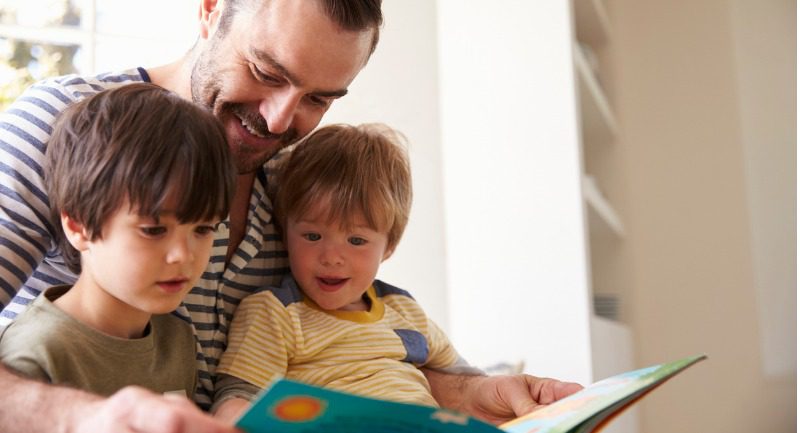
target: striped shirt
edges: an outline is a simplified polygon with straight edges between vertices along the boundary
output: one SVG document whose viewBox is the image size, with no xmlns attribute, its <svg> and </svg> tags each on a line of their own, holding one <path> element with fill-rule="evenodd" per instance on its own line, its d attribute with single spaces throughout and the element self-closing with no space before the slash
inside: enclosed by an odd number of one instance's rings
<svg viewBox="0 0 800 433">
<path fill-rule="evenodd" d="M 382 399 L 436 406 L 428 382 L 419 368 L 447 369 L 463 364 L 448 338 L 406 291 L 376 280 L 367 292 L 370 302 L 370 311 L 325 311 L 303 294 L 292 277 L 288 275 L 280 286 L 247 297 L 238 309 L 230 331 L 229 345 L 217 372 L 234 377 L 263 389 L 276 377 L 285 377 L 303 382 Z M 224 401 L 227 392 L 237 392 L 242 388 L 226 380 L 233 386 L 220 385 L 215 399 Z"/>
<path fill-rule="evenodd" d="M 49 218 L 48 199 L 45 191 L 42 166 L 45 150 L 56 116 L 71 103 L 103 90 L 149 79 L 145 69 L 137 68 L 132 70 L 89 77 L 70 75 L 46 80 L 33 85 L 0 115 L 0 307 L 0 326 L 8 325 L 37 295 L 50 286 L 74 283 L 76 276 L 68 270 L 62 259 Z M 215 235 L 210 262 L 201 278 L 175 313 L 192 325 L 197 344 L 198 386 L 194 399 L 203 409 L 210 407 L 215 371 L 226 344 L 227 331 L 234 310 L 240 300 L 260 287 L 279 284 L 282 276 L 289 271 L 285 250 L 272 222 L 271 204 L 267 196 L 267 171 L 266 166 L 257 177 L 251 195 L 245 236 L 227 267 L 225 261 L 229 238 L 229 221 L 224 221 Z"/>
</svg>

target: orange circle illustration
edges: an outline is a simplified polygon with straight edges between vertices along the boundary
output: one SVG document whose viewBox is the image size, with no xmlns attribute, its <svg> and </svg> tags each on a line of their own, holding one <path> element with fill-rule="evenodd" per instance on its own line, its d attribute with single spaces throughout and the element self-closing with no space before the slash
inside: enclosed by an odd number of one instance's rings
<svg viewBox="0 0 800 433">
<path fill-rule="evenodd" d="M 323 402 L 316 398 L 305 396 L 294 396 L 283 399 L 274 406 L 273 410 L 275 417 L 281 420 L 291 422 L 306 422 L 317 418 L 322 414 L 324 407 Z"/>
</svg>

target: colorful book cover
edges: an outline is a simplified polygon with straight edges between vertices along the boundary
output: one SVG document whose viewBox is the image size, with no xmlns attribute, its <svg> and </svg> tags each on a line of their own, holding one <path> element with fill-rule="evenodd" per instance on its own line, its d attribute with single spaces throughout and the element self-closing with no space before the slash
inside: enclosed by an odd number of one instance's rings
<svg viewBox="0 0 800 433">
<path fill-rule="evenodd" d="M 600 381 L 566 398 L 519 418 L 497 427 L 465 415 L 448 410 L 381 400 L 344 393 L 283 379 L 277 380 L 257 398 L 249 409 L 237 422 L 237 427 L 248 433 L 375 433 L 578 433 L 595 431 L 631 404 L 662 383 L 705 357 L 700 355 L 625 373 Z"/>
</svg>

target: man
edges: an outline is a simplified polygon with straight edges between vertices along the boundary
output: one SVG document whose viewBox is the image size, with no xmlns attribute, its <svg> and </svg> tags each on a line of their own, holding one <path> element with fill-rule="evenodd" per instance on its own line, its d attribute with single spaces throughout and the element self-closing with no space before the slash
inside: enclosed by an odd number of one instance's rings
<svg viewBox="0 0 800 433">
<path fill-rule="evenodd" d="M 287 270 L 286 254 L 273 226 L 264 163 L 277 151 L 313 130 L 334 100 L 342 97 L 375 48 L 382 19 L 379 0 L 202 0 L 200 10 L 200 36 L 192 50 L 176 62 L 148 70 L 140 69 L 94 77 L 64 77 L 34 86 L 11 106 L 0 120 L 0 260 L 0 291 L 15 298 L 2 312 L 3 325 L 14 318 L 43 287 L 74 281 L 53 243 L 51 225 L 46 216 L 47 198 L 43 192 L 40 165 L 54 117 L 70 103 L 105 88 L 148 80 L 206 106 L 223 122 L 239 173 L 229 221 L 217 231 L 211 259 L 201 280 L 177 312 L 193 324 L 198 342 L 199 383 L 196 399 L 202 408 L 209 405 L 216 365 L 226 344 L 226 333 L 234 309 L 241 299 L 259 287 L 275 283 Z M 138 389 L 125 389 L 107 399 L 29 381 L 0 368 L 0 379 L 4 384 L 0 431 L 228 432 L 232 431 L 191 406 L 189 402 L 157 396 Z M 494 422 L 510 418 L 575 391 L 578 385 L 524 376 L 493 378 L 426 371 L 435 397 L 444 406 L 462 410 Z"/>
</svg>

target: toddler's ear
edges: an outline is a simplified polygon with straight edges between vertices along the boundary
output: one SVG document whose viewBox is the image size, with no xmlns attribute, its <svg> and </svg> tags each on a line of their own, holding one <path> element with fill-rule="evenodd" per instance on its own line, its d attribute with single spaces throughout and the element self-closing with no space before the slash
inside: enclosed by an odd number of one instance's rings
<svg viewBox="0 0 800 433">
<path fill-rule="evenodd" d="M 387 260 L 394 252 L 394 248 L 390 248 L 392 249 L 387 249 L 384 253 L 382 260 L 383 261 Z"/>
<path fill-rule="evenodd" d="M 77 251 L 81 252 L 88 249 L 89 237 L 85 228 L 84 225 L 71 218 L 70 216 L 63 212 L 62 212 L 60 217 L 63 230 L 67 240 Z"/>
</svg>

